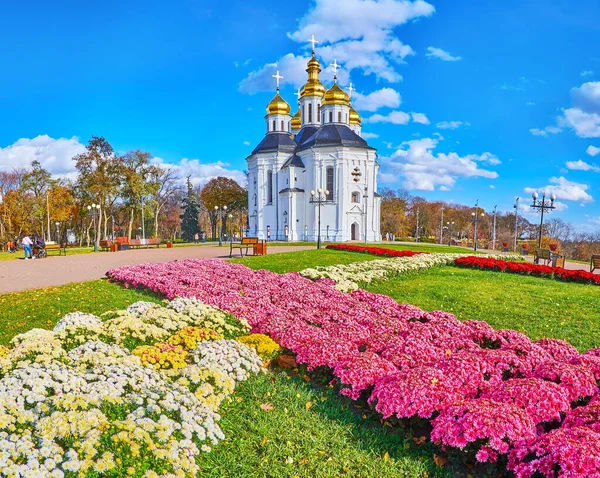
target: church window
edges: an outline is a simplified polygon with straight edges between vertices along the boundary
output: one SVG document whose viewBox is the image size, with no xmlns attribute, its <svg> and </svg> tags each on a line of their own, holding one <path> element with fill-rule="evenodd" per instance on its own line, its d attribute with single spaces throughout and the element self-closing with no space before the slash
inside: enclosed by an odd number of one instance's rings
<svg viewBox="0 0 600 478">
<path fill-rule="evenodd" d="M 310 102 L 308 105 L 308 122 L 311 123 L 312 121 L 312 105 Z"/>
<path fill-rule="evenodd" d="M 303 104 L 302 106 L 302 114 L 301 112 L 302 119 L 301 117 L 302 121 L 302 123 L 303 125 L 306 121 L 305 112 L 305 108 Z"/>
<path fill-rule="evenodd" d="M 272 131 L 275 131 L 276 129 L 276 122 L 277 121 L 273 120 L 272 125 Z"/>
<path fill-rule="evenodd" d="M 345 122 L 347 125 L 348 121 L 348 116 L 346 113 L 345 118 Z"/>
<path fill-rule="evenodd" d="M 289 133 L 291 131 L 290 127 L 290 123 L 288 120 L 288 128 L 287 129 Z"/>
<path fill-rule="evenodd" d="M 352 203 L 359 203 L 360 201 L 360 194 L 357 192 L 353 192 L 352 195 Z"/>
<path fill-rule="evenodd" d="M 268 170 L 267 175 L 267 202 L 268 204 L 272 204 L 273 200 L 273 172 Z"/>
<path fill-rule="evenodd" d="M 334 178 L 334 168 L 329 166 L 326 170 L 326 189 L 330 192 L 327 196 L 328 201 L 329 200 L 333 200 Z"/>
<path fill-rule="evenodd" d="M 330 111 L 329 114 L 329 121 L 330 123 L 333 122 L 333 112 Z"/>
<path fill-rule="evenodd" d="M 322 123 L 325 123 L 325 115 L 323 112 L 322 119 Z"/>
<path fill-rule="evenodd" d="M 342 113 L 340 112 L 338 112 L 338 122 L 340 122 L 341 124 L 342 120 Z"/>
<path fill-rule="evenodd" d="M 284 126 L 284 120 L 281 120 L 281 131 L 285 131 Z"/>
<path fill-rule="evenodd" d="M 321 106 L 319 103 L 318 108 L 318 114 L 317 118 L 319 118 L 321 115 Z"/>
</svg>

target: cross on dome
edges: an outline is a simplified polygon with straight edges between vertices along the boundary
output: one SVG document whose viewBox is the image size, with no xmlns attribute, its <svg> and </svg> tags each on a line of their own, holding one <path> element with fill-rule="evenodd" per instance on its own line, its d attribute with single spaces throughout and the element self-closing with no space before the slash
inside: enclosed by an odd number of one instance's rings
<svg viewBox="0 0 600 478">
<path fill-rule="evenodd" d="M 352 96 L 352 92 L 356 90 L 353 86 L 353 85 L 354 84 L 350 83 L 348 89 L 349 93 L 349 97 L 351 100 Z"/>
<path fill-rule="evenodd" d="M 340 66 L 339 63 L 338 65 L 336 59 L 334 59 L 334 63 L 330 64 L 331 67 L 333 67 L 334 73 L 334 83 L 337 78 L 337 69 L 341 67 Z"/>
<path fill-rule="evenodd" d="M 277 70 L 276 73 L 276 75 L 272 75 L 272 77 L 276 79 L 277 90 L 279 90 L 279 80 L 284 78 L 283 76 L 279 75 L 279 70 Z"/>
<path fill-rule="evenodd" d="M 315 44 L 318 43 L 318 40 L 315 39 L 314 34 L 310 37 L 312 38 L 307 41 L 312 44 L 312 52 L 314 55 L 315 51 Z"/>
</svg>

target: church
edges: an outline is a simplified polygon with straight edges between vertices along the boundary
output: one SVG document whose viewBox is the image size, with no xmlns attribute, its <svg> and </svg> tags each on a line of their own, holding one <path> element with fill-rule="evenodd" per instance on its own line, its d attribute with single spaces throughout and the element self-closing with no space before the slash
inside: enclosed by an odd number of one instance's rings
<svg viewBox="0 0 600 478">
<path fill-rule="evenodd" d="M 290 116 L 290 106 L 281 96 L 279 90 L 279 71 L 275 76 L 277 83 L 277 92 L 267 107 L 265 136 L 246 159 L 248 164 L 248 191 L 249 235 L 267 240 L 316 241 L 319 235 L 322 241 L 381 241 L 380 216 L 381 198 L 377 191 L 377 179 L 378 167 L 376 151 L 361 136 L 361 117 L 352 106 L 350 97 L 337 83 L 337 76 L 329 90 L 319 80 L 321 65 L 315 57 L 313 40 L 313 53 L 307 65 L 308 81 L 298 93 L 298 110 L 294 116 Z M 335 60 L 333 66 L 335 73 L 338 66 Z"/>
</svg>

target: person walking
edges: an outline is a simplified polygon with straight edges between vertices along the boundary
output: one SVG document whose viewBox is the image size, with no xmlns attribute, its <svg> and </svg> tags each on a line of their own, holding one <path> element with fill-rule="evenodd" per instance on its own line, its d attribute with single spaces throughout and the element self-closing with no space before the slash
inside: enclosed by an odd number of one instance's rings
<svg viewBox="0 0 600 478">
<path fill-rule="evenodd" d="M 27 260 L 29 254 L 29 258 L 34 259 L 32 252 L 32 245 L 33 243 L 30 237 L 26 234 L 23 238 L 22 241 L 24 252 L 25 260 Z"/>
</svg>

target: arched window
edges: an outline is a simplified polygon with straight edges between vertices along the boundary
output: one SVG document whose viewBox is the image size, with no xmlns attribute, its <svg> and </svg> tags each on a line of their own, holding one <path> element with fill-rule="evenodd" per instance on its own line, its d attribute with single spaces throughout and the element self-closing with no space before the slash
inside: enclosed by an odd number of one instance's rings
<svg viewBox="0 0 600 478">
<path fill-rule="evenodd" d="M 338 113 L 338 122 L 341 123 L 342 121 L 342 115 L 341 111 L 339 112 Z"/>
<path fill-rule="evenodd" d="M 312 105 L 310 102 L 308 105 L 308 122 L 311 123 L 312 121 Z"/>
<path fill-rule="evenodd" d="M 360 193 L 356 192 L 353 192 L 352 195 L 352 200 L 351 198 L 352 203 L 359 203 L 360 201 Z"/>
<path fill-rule="evenodd" d="M 321 106 L 319 103 L 318 108 L 318 114 L 317 118 L 320 118 L 321 114 Z"/>
<path fill-rule="evenodd" d="M 273 172 L 268 170 L 267 175 L 267 204 L 272 204 L 273 200 Z"/>
<path fill-rule="evenodd" d="M 346 113 L 345 118 L 345 123 L 348 124 L 348 116 Z"/>
<path fill-rule="evenodd" d="M 305 108 L 303 104 L 302 106 L 302 110 L 301 117 L 302 123 L 303 125 L 306 121 L 305 112 Z"/>
<path fill-rule="evenodd" d="M 290 122 L 288 120 L 288 132 L 292 131 L 291 130 L 290 126 Z"/>
<path fill-rule="evenodd" d="M 277 121 L 273 120 L 272 125 L 272 131 L 275 131 L 276 129 L 276 122 Z"/>
<path fill-rule="evenodd" d="M 326 195 L 328 200 L 333 200 L 334 178 L 334 168 L 332 167 L 327 167 L 326 172 L 326 188 L 330 194 Z"/>
<path fill-rule="evenodd" d="M 284 124 L 284 120 L 281 120 L 281 131 L 285 131 Z"/>
<path fill-rule="evenodd" d="M 323 112 L 322 117 L 322 122 L 324 125 L 325 121 L 325 115 Z"/>
<path fill-rule="evenodd" d="M 333 122 L 333 113 L 331 110 L 329 113 L 329 123 Z"/>
</svg>

